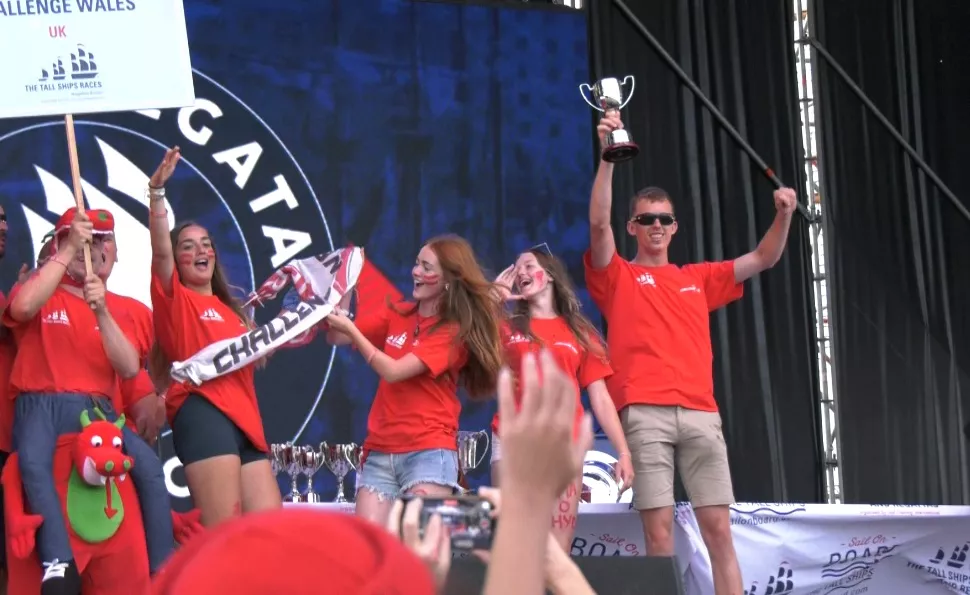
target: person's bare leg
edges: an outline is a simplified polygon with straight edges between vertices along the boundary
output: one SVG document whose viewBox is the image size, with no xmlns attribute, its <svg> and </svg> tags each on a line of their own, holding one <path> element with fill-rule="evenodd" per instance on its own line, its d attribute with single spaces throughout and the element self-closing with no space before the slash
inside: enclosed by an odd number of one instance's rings
<svg viewBox="0 0 970 595">
<path fill-rule="evenodd" d="M 395 499 L 385 494 L 381 494 L 369 488 L 361 488 L 357 490 L 356 499 L 356 515 L 366 519 L 381 526 L 386 526 L 390 512 Z"/>
<path fill-rule="evenodd" d="M 639 511 L 644 533 L 647 555 L 669 557 L 674 555 L 673 522 L 674 510 L 672 506 L 649 509 Z"/>
<path fill-rule="evenodd" d="M 280 487 L 273 475 L 271 465 L 268 460 L 251 461 L 241 467 L 242 513 L 248 513 L 282 508 Z"/>
<path fill-rule="evenodd" d="M 582 476 L 576 482 L 570 485 L 564 493 L 560 495 L 552 515 L 552 527 L 551 532 L 564 551 L 569 554 L 578 517 L 578 508 L 582 486 Z"/>
<path fill-rule="evenodd" d="M 184 469 L 187 484 L 195 506 L 200 510 L 201 524 L 207 529 L 240 515 L 242 511 L 241 477 L 240 458 L 236 455 L 220 455 L 189 464 Z"/>
<path fill-rule="evenodd" d="M 721 506 L 704 506 L 693 509 L 695 516 L 710 557 L 713 575 L 715 595 L 743 595 L 743 585 L 739 564 L 733 542 L 730 523 L 730 510 L 727 505 Z"/>
<path fill-rule="evenodd" d="M 408 488 L 407 493 L 411 495 L 438 498 L 442 498 L 452 496 L 454 492 L 453 488 L 449 486 L 444 486 L 439 484 L 429 483 L 419 483 Z"/>
</svg>

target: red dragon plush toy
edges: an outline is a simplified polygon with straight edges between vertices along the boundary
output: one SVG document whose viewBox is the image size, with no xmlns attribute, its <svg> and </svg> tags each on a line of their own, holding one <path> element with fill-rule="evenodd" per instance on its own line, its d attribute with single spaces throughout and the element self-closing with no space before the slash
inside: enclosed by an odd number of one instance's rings
<svg viewBox="0 0 970 595">
<path fill-rule="evenodd" d="M 96 420 L 92 421 L 87 410 L 81 414 L 82 431 L 77 434 L 62 435 L 58 440 L 53 462 L 54 476 L 82 584 L 82 595 L 142 595 L 150 592 L 149 567 L 140 508 L 134 486 L 128 475 L 134 461 L 122 451 L 124 419 L 123 415 L 114 423 L 108 422 L 101 410 L 95 409 Z M 35 548 L 35 532 L 44 519 L 26 510 L 16 452 L 4 467 L 2 481 L 5 496 L 6 534 L 8 554 L 8 595 L 38 595 L 43 574 L 62 571 L 55 562 L 42 569 Z M 181 542 L 201 531 L 197 512 L 174 516 L 177 538 Z"/>
</svg>

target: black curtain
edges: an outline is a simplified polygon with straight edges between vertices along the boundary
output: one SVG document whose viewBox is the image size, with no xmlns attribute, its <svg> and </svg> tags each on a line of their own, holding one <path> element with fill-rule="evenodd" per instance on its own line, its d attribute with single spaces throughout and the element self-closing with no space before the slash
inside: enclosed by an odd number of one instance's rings
<svg viewBox="0 0 970 595">
<path fill-rule="evenodd" d="M 844 500 L 850 502 L 950 504 L 967 503 L 968 489 L 964 427 L 968 420 L 966 387 L 970 370 L 970 253 L 962 243 L 970 232 L 970 222 L 934 186 L 823 58 L 815 57 L 820 162 L 829 270 L 829 292 L 841 449 Z M 967 93 L 970 88 L 970 63 L 965 30 L 970 4 L 962 0 L 856 0 L 852 2 L 814 0 L 815 36 L 879 109 L 967 206 L 970 193 Z"/>
<path fill-rule="evenodd" d="M 715 390 L 724 424 L 738 501 L 815 502 L 823 500 L 823 473 L 819 426 L 818 385 L 810 252 L 807 225 L 796 215 L 785 257 L 777 267 L 747 284 L 745 298 L 712 316 L 715 363 Z M 639 188 L 653 184 L 665 188 L 675 200 L 681 228 L 670 249 L 673 263 L 734 258 L 753 249 L 774 218 L 773 185 L 764 178 L 610 0 L 598 0 L 590 3 L 592 77 L 635 75 L 636 91 L 623 117 L 641 153 L 637 159 L 616 167 L 613 225 L 622 256 L 633 257 L 636 243 L 624 232 L 629 197 Z M 662 0 L 627 4 L 786 183 L 800 189 L 804 187 L 801 154 L 790 3 L 769 0 Z"/>
</svg>

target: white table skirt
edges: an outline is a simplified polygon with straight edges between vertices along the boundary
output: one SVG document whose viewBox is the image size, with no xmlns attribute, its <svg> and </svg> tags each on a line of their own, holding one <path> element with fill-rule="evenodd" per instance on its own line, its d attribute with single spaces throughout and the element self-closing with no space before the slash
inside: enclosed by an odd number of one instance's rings
<svg viewBox="0 0 970 595">
<path fill-rule="evenodd" d="M 748 595 L 901 595 L 961 593 L 970 594 L 970 506 L 895 506 L 741 503 L 732 507 L 731 520 L 734 539 Z M 645 555 L 640 522 L 628 504 L 581 504 L 571 554 L 576 555 Z M 709 557 L 690 505 L 680 504 L 675 511 L 676 555 L 688 595 L 714 595 Z M 295 507 L 309 507 L 353 513 L 354 504 L 286 504 Z"/>
</svg>

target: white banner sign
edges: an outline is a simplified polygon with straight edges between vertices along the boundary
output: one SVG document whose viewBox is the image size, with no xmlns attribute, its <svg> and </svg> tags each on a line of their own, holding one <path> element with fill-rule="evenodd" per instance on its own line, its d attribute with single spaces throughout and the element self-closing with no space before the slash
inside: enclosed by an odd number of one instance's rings
<svg viewBox="0 0 970 595">
<path fill-rule="evenodd" d="M 732 533 L 742 572 L 745 595 L 929 595 L 970 594 L 970 506 L 898 506 L 744 503 L 731 506 Z M 575 556 L 636 556 L 645 554 L 642 530 L 635 513 L 623 504 L 582 504 L 570 553 Z M 680 503 L 675 510 L 675 551 L 687 595 L 714 595 L 710 560 L 690 505 Z"/>
<path fill-rule="evenodd" d="M 182 0 L 0 0 L 0 102 L 0 118 L 186 107 L 195 103 L 185 19 Z"/>
</svg>

